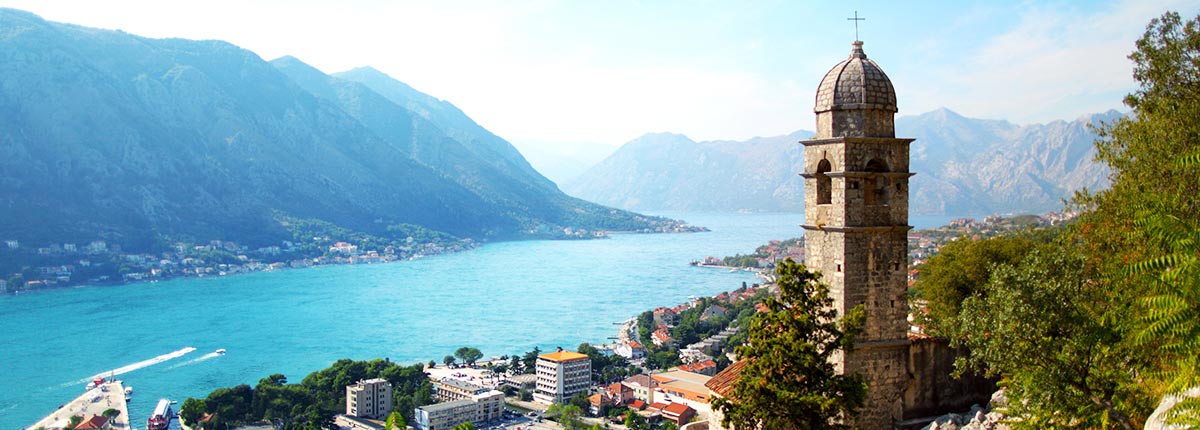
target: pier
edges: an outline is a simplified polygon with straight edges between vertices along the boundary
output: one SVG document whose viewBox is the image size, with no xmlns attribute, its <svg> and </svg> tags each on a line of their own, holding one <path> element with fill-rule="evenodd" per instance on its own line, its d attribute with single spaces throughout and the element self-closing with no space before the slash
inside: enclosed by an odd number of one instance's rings
<svg viewBox="0 0 1200 430">
<path fill-rule="evenodd" d="M 87 391 L 75 399 L 61 406 L 56 410 L 27 429 L 37 429 L 54 430 L 67 428 L 71 416 L 81 416 L 85 422 L 93 416 L 101 416 L 107 409 L 113 409 L 119 412 L 108 425 L 114 430 L 130 430 L 130 420 L 122 381 L 109 381 Z"/>
</svg>

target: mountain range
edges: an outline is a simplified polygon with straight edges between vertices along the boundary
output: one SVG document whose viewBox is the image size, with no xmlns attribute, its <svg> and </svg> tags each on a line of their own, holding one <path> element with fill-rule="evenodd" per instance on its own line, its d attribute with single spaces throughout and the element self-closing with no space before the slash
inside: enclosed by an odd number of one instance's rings
<svg viewBox="0 0 1200 430">
<path fill-rule="evenodd" d="M 1110 111 L 1073 120 L 1019 126 L 1006 121 L 971 119 L 944 108 L 915 116 L 896 118 L 896 136 L 917 138 L 911 147 L 912 190 L 909 210 L 915 215 L 981 215 L 997 213 L 1037 213 L 1062 209 L 1064 201 L 1079 189 L 1104 189 L 1108 183 L 1108 167 L 1094 161 L 1094 140 L 1098 137 L 1089 125 L 1120 118 L 1120 112 Z M 563 184 L 564 191 L 586 199 L 631 210 L 708 211 L 774 211 L 797 212 L 803 211 L 802 145 L 798 142 L 815 134 L 801 130 L 785 136 L 759 137 L 744 141 L 694 141 L 680 134 L 650 133 L 628 143 L 572 181 Z"/>
<path fill-rule="evenodd" d="M 24 11 L 0 8 L 0 213 L 0 238 L 36 243 L 106 239 L 133 249 L 150 249 L 171 240 L 230 240 L 251 245 L 273 243 L 293 237 L 287 220 L 314 220 L 364 234 L 402 237 L 416 228 L 481 239 L 561 236 L 563 229 L 641 229 L 665 220 L 601 206 L 568 196 L 533 169 L 512 145 L 479 126 L 454 105 L 422 93 L 369 67 L 329 76 L 289 56 L 268 63 L 253 53 L 223 41 L 145 38 L 122 32 L 49 22 Z"/>
</svg>

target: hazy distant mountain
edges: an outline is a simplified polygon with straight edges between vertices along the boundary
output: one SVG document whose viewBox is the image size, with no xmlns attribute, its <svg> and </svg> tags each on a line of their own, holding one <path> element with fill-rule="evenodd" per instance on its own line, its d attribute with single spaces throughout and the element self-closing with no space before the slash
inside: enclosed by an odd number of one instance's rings
<svg viewBox="0 0 1200 430">
<path fill-rule="evenodd" d="M 484 129 L 451 104 L 420 92 L 372 68 L 360 68 L 329 76 L 292 57 L 284 57 L 270 62 L 306 90 L 337 105 L 396 148 L 414 159 L 478 194 L 485 200 L 514 213 L 535 217 L 558 226 L 619 228 L 609 221 L 613 218 L 630 217 L 627 213 L 614 213 L 609 209 L 565 195 L 551 182 L 537 172 L 511 144 Z"/>
<path fill-rule="evenodd" d="M 1107 187 L 1109 170 L 1105 165 L 1094 162 L 1096 135 L 1087 125 L 1121 118 L 1120 112 L 1110 111 L 1073 120 L 1018 126 L 1005 121 L 970 119 L 944 108 L 920 115 L 901 117 L 896 120 L 897 136 L 918 138 L 912 145 L 911 169 L 918 174 L 912 178 L 914 194 L 910 204 L 913 214 L 980 214 L 1047 211 L 1062 209 L 1064 200 L 1081 188 L 1098 189 Z"/>
<path fill-rule="evenodd" d="M 583 142 L 558 142 L 523 140 L 512 142 L 530 164 L 547 178 L 560 185 L 571 182 L 582 174 L 588 169 L 603 160 L 616 151 L 617 147 L 604 144 Z"/>
<path fill-rule="evenodd" d="M 803 151 L 796 142 L 812 136 L 811 132 L 799 131 L 786 136 L 752 139 L 746 142 L 724 141 L 695 142 L 683 135 L 667 133 L 648 134 L 625 144 L 612 155 L 563 187 L 568 193 L 606 204 L 636 210 L 725 211 L 745 210 L 800 211 L 803 207 L 803 181 L 798 175 L 803 165 Z"/>
<path fill-rule="evenodd" d="M 1083 187 L 1094 189 L 1107 187 L 1108 168 L 1093 162 L 1095 137 L 1086 124 L 1121 117 L 1115 110 L 1075 120 L 1020 126 L 1003 121 L 969 119 L 943 108 L 926 114 L 897 118 L 897 136 L 918 138 L 912 145 L 913 194 L 910 202 L 911 212 L 918 215 L 1040 212 L 1062 208 L 1062 200 Z M 694 142 L 678 134 L 649 134 L 624 145 L 613 155 L 563 187 L 568 193 L 605 204 L 636 210 L 801 211 L 803 207 L 802 181 L 797 175 L 803 168 L 802 147 L 797 141 L 810 137 L 812 132 L 802 131 L 786 136 L 753 139 L 743 142 Z"/>
<path fill-rule="evenodd" d="M 645 226 L 648 219 L 568 197 L 530 167 L 512 146 L 478 126 L 456 108 L 367 69 L 348 72 L 345 80 L 332 78 L 289 58 L 268 64 L 253 53 L 224 42 L 143 38 L 125 33 L 49 22 L 26 12 L 0 8 L 0 215 L 0 239 L 19 239 L 28 243 L 106 239 L 138 250 L 167 239 L 232 240 L 251 245 L 291 238 L 277 219 L 280 215 L 321 220 L 364 233 L 387 234 L 389 225 L 409 224 L 474 238 L 512 238 L 569 227 L 592 228 Z"/>
</svg>

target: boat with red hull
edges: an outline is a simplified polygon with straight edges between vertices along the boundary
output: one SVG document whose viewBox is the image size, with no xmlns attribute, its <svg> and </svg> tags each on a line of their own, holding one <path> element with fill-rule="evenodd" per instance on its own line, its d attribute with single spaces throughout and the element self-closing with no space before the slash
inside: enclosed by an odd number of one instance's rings
<svg viewBox="0 0 1200 430">
<path fill-rule="evenodd" d="M 171 405 L 171 401 L 167 399 L 160 399 L 154 411 L 148 419 L 146 426 L 147 430 L 167 430 L 170 422 L 173 416 L 173 411 Z"/>
</svg>

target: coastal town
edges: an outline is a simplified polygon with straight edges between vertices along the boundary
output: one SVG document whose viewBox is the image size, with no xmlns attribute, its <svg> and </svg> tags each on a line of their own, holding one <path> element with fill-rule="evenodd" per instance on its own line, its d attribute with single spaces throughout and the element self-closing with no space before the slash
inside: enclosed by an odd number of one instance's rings
<svg viewBox="0 0 1200 430">
<path fill-rule="evenodd" d="M 483 361 L 468 360 L 458 363 L 449 355 L 441 365 L 431 361 L 423 368 L 434 389 L 431 402 L 412 409 L 409 428 L 420 430 L 448 430 L 469 422 L 481 428 L 532 429 L 581 428 L 678 429 L 714 418 L 708 401 L 728 390 L 729 380 L 720 374 L 736 362 L 734 347 L 744 342 L 746 326 L 753 315 L 766 309 L 758 302 L 771 293 L 770 282 L 748 285 L 712 296 L 648 310 L 621 323 L 612 343 L 594 346 L 584 343 L 576 351 L 562 349 L 546 353 L 534 349 L 523 356 L 499 356 Z M 339 241 L 329 244 L 327 254 L 313 258 L 263 264 L 256 259 L 293 252 L 294 245 L 251 250 L 221 242 L 177 248 L 173 259 L 126 259 L 157 264 L 149 273 L 164 278 L 174 273 L 162 270 L 172 266 L 188 275 L 201 276 L 335 264 L 368 264 L 469 249 L 469 240 L 459 246 L 428 243 L 363 252 L 354 244 Z M 966 218 L 952 220 L 947 226 L 909 233 L 909 284 L 915 280 L 918 266 L 947 242 L 964 238 L 980 239 L 1034 226 L 1057 225 L 1076 216 L 1071 213 L 1052 213 L 1041 216 Z M 51 430 L 130 428 L 120 380 L 94 380 L 87 392 L 29 428 Z M 335 417 L 340 429 L 379 430 L 387 428 L 386 420 L 395 411 L 391 383 L 379 377 L 357 381 L 345 387 L 346 412 Z M 752 270 L 770 281 L 770 270 L 784 258 L 804 262 L 804 238 L 769 241 L 750 254 L 719 258 L 710 256 L 692 263 L 700 268 Z M 99 241 L 83 247 L 62 247 L 51 252 L 73 255 L 84 261 L 120 252 Z M 197 255 L 216 252 L 234 253 L 248 260 L 241 265 L 220 264 L 206 267 Z M 179 413 L 167 402 L 165 414 L 173 418 Z M 270 428 L 269 424 L 243 426 L 247 429 Z M 104 411 L 94 410 L 103 401 Z"/>
<path fill-rule="evenodd" d="M 422 369 L 434 389 L 430 401 L 413 409 L 406 428 L 420 430 L 449 430 L 470 423 L 476 428 L 535 429 L 585 428 L 676 429 L 711 418 L 709 399 L 727 389 L 729 381 L 720 379 L 719 372 L 730 365 L 738 335 L 754 312 L 763 310 L 758 303 L 770 290 L 756 283 L 710 297 L 698 298 L 670 307 L 657 307 L 621 324 L 615 342 L 594 347 L 584 343 L 575 351 L 560 348 L 551 352 L 530 351 L 524 358 L 503 356 L 477 362 L 467 347 L 455 353 L 466 360 L 459 364 L 449 355 L 441 366 L 431 361 Z M 97 378 L 79 398 L 67 403 L 28 428 L 40 430 L 87 430 L 134 429 L 139 423 L 131 423 L 126 402 L 130 393 L 120 380 Z M 383 430 L 395 410 L 396 387 L 384 378 L 368 378 L 345 385 L 345 411 L 333 418 L 342 430 Z M 162 399 L 161 408 L 146 420 L 147 430 L 206 428 L 213 415 L 205 415 L 195 422 L 183 422 L 177 402 Z M 278 428 L 279 423 L 241 423 L 238 428 L 254 430 Z M 703 322 L 705 329 L 695 330 L 695 322 Z"/>
<path fill-rule="evenodd" d="M 0 267 L 0 294 L 28 292 L 47 288 L 157 281 L 182 277 L 202 277 L 336 265 L 373 264 L 416 259 L 474 249 L 481 245 L 479 241 L 428 232 L 391 241 L 367 235 L 338 230 L 331 232 L 317 232 L 313 234 L 296 234 L 295 240 L 286 240 L 274 245 L 253 247 L 233 241 L 213 240 L 202 243 L 177 242 L 156 253 L 127 252 L 118 244 L 96 239 L 85 243 L 48 243 L 31 245 L 15 239 L 0 241 L 0 261 L 8 263 L 9 267 Z M 560 231 L 542 232 L 544 236 L 562 239 L 603 239 L 616 232 L 566 228 Z M 707 231 L 704 227 L 688 225 L 680 221 L 669 220 L 643 230 L 622 233 L 678 233 Z"/>
</svg>

